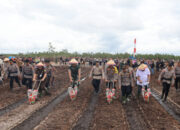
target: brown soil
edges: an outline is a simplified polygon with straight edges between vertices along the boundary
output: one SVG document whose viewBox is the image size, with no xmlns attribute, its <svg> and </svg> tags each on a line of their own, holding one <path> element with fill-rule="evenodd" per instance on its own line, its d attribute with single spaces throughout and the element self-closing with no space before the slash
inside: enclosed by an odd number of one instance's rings
<svg viewBox="0 0 180 130">
<path fill-rule="evenodd" d="M 93 89 L 91 85 L 89 80 L 85 80 L 80 86 L 79 90 L 80 90 L 78 94 L 77 98 L 75 101 L 71 101 L 69 97 L 68 97 L 55 108 L 54 111 L 49 114 L 47 118 L 38 125 L 35 129 L 36 130 L 43 130 L 47 129 L 52 130 L 56 130 L 64 129 L 62 130 L 70 129 L 74 126 L 77 121 L 81 116 L 84 111 L 85 111 L 89 101 L 92 94 Z"/>
<path fill-rule="evenodd" d="M 12 91 L 11 92 L 9 88 L 9 84 L 6 80 L 6 84 L 5 86 L 1 88 L 0 95 L 0 109 L 1 109 L 7 106 L 20 100 L 27 97 L 27 90 L 25 86 L 22 86 L 20 89 L 18 86 L 14 81 L 14 90 Z M 63 82 L 62 77 L 63 79 L 63 74 L 63 72 L 64 74 L 67 69 L 67 67 L 61 67 L 59 68 L 58 66 L 58 71 L 56 73 L 57 77 L 56 75 L 57 79 L 58 79 L 62 80 Z M 67 74 L 65 75 L 66 77 L 67 79 Z M 58 75 L 62 75 L 62 76 L 60 76 Z M 56 88 L 58 88 L 57 86 Z"/>
<path fill-rule="evenodd" d="M 105 83 L 102 83 L 98 102 L 93 113 L 93 117 L 91 121 L 89 129 L 92 130 L 126 130 L 130 129 L 135 130 L 180 130 L 180 123 L 176 120 L 170 115 L 165 110 L 158 102 L 154 97 L 151 97 L 149 103 L 145 103 L 142 99 L 138 100 L 135 95 L 137 88 L 133 89 L 133 96 L 131 101 L 127 104 L 123 106 L 119 98 L 119 97 L 110 104 L 107 103 L 105 95 Z M 57 105 L 39 125 L 34 128 L 36 130 L 64 130 L 73 129 L 86 111 L 88 109 L 91 102 L 91 98 L 93 95 L 93 88 L 89 79 L 87 79 L 81 84 L 77 99 L 75 101 L 71 101 L 69 97 L 66 97 L 62 102 Z M 67 67 L 58 69 L 56 76 L 57 80 L 56 79 L 55 87 L 51 89 L 52 96 L 50 97 L 46 96 L 44 97 L 34 105 L 23 104 L 18 108 L 0 117 L 0 127 L 3 129 L 8 129 L 13 127 L 20 123 L 27 118 L 33 113 L 37 110 L 41 108 L 59 94 L 66 90 L 69 84 L 67 72 Z M 0 106 L 5 106 L 22 98 L 17 96 L 12 101 L 12 96 L 8 90 L 6 94 L 0 92 L 3 100 L 10 103 L 6 104 L 0 101 Z M 171 88 L 169 96 L 172 100 L 178 104 L 180 103 L 179 93 L 173 88 Z M 161 92 L 162 87 L 159 85 L 157 85 L 157 75 L 154 77 L 153 75 L 151 86 Z M 89 68 L 83 68 L 83 77 L 88 76 Z M 19 92 L 20 91 L 25 92 L 25 90 L 14 90 Z M 117 93 L 121 93 L 119 89 Z M 4 99 L 2 95 L 7 98 Z M 2 88 L 6 90 L 8 88 Z M 23 94 L 16 94 L 19 95 L 23 95 Z M 24 94 L 25 98 L 26 94 Z"/>
<path fill-rule="evenodd" d="M 169 93 L 168 97 L 171 99 L 180 106 L 180 87 L 178 91 L 176 91 L 175 87 L 171 87 Z M 152 81 L 151 79 L 152 82 L 151 83 L 153 88 L 154 88 L 161 94 L 163 86 L 162 88 L 162 85 L 159 85 L 157 82 L 159 74 L 160 73 L 156 73 L 153 77 L 152 75 Z"/>
<path fill-rule="evenodd" d="M 116 130 L 127 130 L 129 126 L 125 116 L 125 112 L 122 105 L 118 99 L 114 100 L 113 101 L 111 104 L 108 104 L 106 100 L 105 91 L 104 87 L 105 85 L 106 84 L 102 83 L 101 87 L 102 89 L 100 90 L 102 90 L 99 96 L 99 102 L 96 109 L 94 114 L 94 118 L 91 124 L 90 129 L 93 130 L 111 130 L 109 129 Z"/>
</svg>

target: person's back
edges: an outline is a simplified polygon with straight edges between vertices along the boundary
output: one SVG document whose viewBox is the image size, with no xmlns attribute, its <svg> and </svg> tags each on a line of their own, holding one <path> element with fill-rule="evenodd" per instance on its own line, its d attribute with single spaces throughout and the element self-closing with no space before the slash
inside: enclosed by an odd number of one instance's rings
<svg viewBox="0 0 180 130">
<path fill-rule="evenodd" d="M 175 71 L 176 77 L 180 78 L 180 66 L 176 66 L 175 69 Z M 180 64 L 180 63 L 179 62 L 179 64 Z"/>
<path fill-rule="evenodd" d="M 22 72 L 25 78 L 33 78 L 33 67 L 30 63 L 29 65 L 24 65 L 22 69 Z"/>
</svg>

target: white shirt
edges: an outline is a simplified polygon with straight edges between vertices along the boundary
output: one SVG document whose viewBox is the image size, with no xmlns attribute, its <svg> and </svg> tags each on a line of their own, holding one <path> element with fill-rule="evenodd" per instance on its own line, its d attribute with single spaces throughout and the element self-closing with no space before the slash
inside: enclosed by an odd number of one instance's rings
<svg viewBox="0 0 180 130">
<path fill-rule="evenodd" d="M 149 68 L 147 68 L 143 71 L 142 71 L 138 69 L 136 73 L 136 77 L 140 77 L 140 79 L 142 82 L 141 84 L 137 79 L 137 84 L 140 85 L 147 85 L 148 83 L 148 76 L 150 75 L 150 71 Z"/>
</svg>

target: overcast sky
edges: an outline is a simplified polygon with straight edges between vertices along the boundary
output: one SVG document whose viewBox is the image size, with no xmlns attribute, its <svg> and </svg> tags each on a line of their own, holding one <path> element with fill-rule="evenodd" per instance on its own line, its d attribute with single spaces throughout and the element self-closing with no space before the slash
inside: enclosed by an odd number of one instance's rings
<svg viewBox="0 0 180 130">
<path fill-rule="evenodd" d="M 133 44 L 134 38 L 137 38 L 137 53 L 166 53 L 180 55 L 180 0 L 0 0 L 0 53 L 17 53 L 21 52 L 44 51 L 48 51 L 48 43 L 51 42 L 56 47 L 56 51 L 59 51 L 63 49 L 67 49 L 72 52 L 76 51 L 79 52 L 101 52 L 122 53 L 126 52 L 131 53 L 133 52 Z"/>
</svg>

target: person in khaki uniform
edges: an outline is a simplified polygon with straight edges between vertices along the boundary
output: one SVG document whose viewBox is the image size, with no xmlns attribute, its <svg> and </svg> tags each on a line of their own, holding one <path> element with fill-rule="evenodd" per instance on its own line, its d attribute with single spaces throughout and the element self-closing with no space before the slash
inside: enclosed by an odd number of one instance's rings
<svg viewBox="0 0 180 130">
<path fill-rule="evenodd" d="M 175 68 L 175 77 L 176 75 L 175 82 L 175 87 L 177 91 L 179 87 L 180 89 L 180 61 L 179 61 L 177 66 Z"/>
<path fill-rule="evenodd" d="M 122 72 L 119 73 L 119 88 L 121 88 L 123 103 L 124 105 L 127 101 L 131 101 L 130 100 L 128 97 L 130 93 L 131 95 L 131 87 L 135 86 L 133 84 L 133 80 L 132 73 L 129 69 L 128 66 L 124 65 L 122 69 L 123 69 Z"/>
<path fill-rule="evenodd" d="M 174 85 L 174 82 L 175 74 L 171 64 L 169 64 L 168 67 L 167 67 L 164 69 L 162 71 L 159 76 L 158 81 L 160 85 L 161 81 L 163 86 L 161 99 L 163 99 L 163 101 L 166 101 L 170 88 L 170 87 Z M 164 96 L 165 94 L 165 98 Z"/>
<path fill-rule="evenodd" d="M 10 60 L 10 65 L 9 65 L 7 70 L 9 78 L 10 78 L 10 88 L 12 91 L 13 87 L 13 82 L 15 79 L 16 83 L 18 83 L 19 87 L 21 87 L 20 80 L 19 82 L 20 77 L 20 73 L 19 69 L 17 65 L 13 59 Z"/>
<path fill-rule="evenodd" d="M 88 77 L 93 78 L 92 83 L 94 87 L 96 93 L 100 92 L 99 91 L 100 84 L 101 80 L 104 76 L 103 70 L 101 66 L 100 67 L 99 62 L 100 61 L 96 60 L 96 65 L 92 67 L 90 74 L 90 76 Z"/>
</svg>

